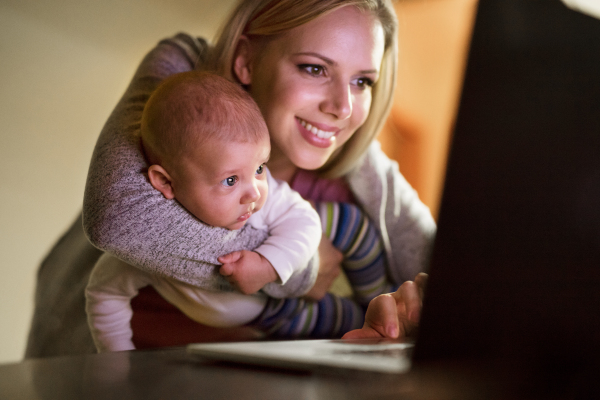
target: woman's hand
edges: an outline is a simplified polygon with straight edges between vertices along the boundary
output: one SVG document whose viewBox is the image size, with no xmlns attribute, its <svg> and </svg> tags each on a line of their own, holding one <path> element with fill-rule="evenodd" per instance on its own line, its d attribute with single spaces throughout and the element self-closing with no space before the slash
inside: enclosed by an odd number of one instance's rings
<svg viewBox="0 0 600 400">
<path fill-rule="evenodd" d="M 425 286 L 427 281 L 427 274 L 421 273 L 416 276 L 415 281 L 406 281 L 393 293 L 380 295 L 375 298 L 369 303 L 365 317 L 365 322 L 362 328 L 348 332 L 342 338 L 347 339 L 374 338 L 403 338 L 411 335 L 418 326 L 419 323 Z"/>
<path fill-rule="evenodd" d="M 343 256 L 341 252 L 333 246 L 329 238 L 323 235 L 318 248 L 320 264 L 317 278 L 313 287 L 304 297 L 309 300 L 318 301 L 322 299 L 328 291 L 336 278 L 338 277 L 341 271 L 341 263 L 343 260 Z"/>
</svg>

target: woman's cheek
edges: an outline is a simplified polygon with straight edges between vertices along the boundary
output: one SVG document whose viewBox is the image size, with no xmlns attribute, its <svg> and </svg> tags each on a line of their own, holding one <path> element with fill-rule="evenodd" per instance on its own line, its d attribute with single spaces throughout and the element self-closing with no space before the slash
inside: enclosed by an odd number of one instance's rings
<svg viewBox="0 0 600 400">
<path fill-rule="evenodd" d="M 287 114 L 296 115 L 300 110 L 309 109 L 311 104 L 315 107 L 315 93 L 309 89 L 308 85 L 297 82 L 292 80 L 281 84 L 278 89 L 279 89 L 274 97 L 276 102 L 275 106 L 281 108 L 282 111 Z"/>
<path fill-rule="evenodd" d="M 354 109 L 357 111 L 357 116 L 356 116 L 358 120 L 356 129 L 362 125 L 366 120 L 368 116 L 370 109 L 372 97 L 370 92 L 366 93 L 360 98 L 359 106 Z"/>
</svg>

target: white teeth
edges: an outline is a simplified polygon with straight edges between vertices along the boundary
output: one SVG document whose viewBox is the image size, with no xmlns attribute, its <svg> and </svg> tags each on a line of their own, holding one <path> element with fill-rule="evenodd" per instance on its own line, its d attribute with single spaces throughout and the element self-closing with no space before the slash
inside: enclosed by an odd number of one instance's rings
<svg viewBox="0 0 600 400">
<path fill-rule="evenodd" d="M 302 126 L 304 126 L 304 127 L 315 135 L 319 137 L 319 138 L 328 139 L 333 136 L 335 132 L 329 131 L 324 131 L 319 129 L 315 127 L 303 120 L 299 119 Z"/>
</svg>

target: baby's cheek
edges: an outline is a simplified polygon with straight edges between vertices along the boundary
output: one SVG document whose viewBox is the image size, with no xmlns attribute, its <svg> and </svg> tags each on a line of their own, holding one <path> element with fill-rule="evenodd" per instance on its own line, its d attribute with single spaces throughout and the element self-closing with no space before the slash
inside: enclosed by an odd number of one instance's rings
<svg viewBox="0 0 600 400">
<path fill-rule="evenodd" d="M 268 196 L 268 186 L 265 184 L 263 189 L 261 190 L 260 191 L 261 196 L 258 202 L 257 203 L 257 208 L 260 209 L 263 207 L 267 200 Z"/>
</svg>

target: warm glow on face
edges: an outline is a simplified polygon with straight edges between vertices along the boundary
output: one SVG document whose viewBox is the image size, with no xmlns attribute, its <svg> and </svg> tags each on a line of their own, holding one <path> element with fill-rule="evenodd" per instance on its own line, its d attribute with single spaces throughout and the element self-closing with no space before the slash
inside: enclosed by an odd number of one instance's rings
<svg viewBox="0 0 600 400">
<path fill-rule="evenodd" d="M 193 152 L 193 156 L 187 156 L 175 170 L 172 183 L 175 197 L 185 208 L 206 224 L 233 230 L 242 228 L 250 216 L 261 209 L 266 200 L 268 191 L 265 164 L 269 157 L 270 148 L 268 136 L 266 134 L 257 142 L 227 142 L 214 139 L 206 141 L 201 148 Z"/>
<path fill-rule="evenodd" d="M 249 90 L 261 109 L 269 128 L 273 149 L 271 157 L 273 162 L 285 161 L 303 169 L 315 169 L 321 167 L 336 149 L 345 143 L 367 118 L 371 104 L 371 87 L 378 78 L 384 51 L 384 34 L 381 24 L 376 18 L 353 7 L 348 6 L 316 19 L 256 46 L 251 69 L 251 79 Z"/>
</svg>

